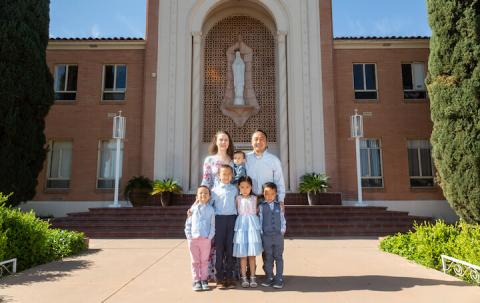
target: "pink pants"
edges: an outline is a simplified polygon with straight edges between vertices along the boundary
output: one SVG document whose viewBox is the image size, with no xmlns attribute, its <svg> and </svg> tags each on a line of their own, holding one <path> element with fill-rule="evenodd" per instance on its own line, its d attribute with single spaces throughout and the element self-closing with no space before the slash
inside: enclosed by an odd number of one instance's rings
<svg viewBox="0 0 480 303">
<path fill-rule="evenodd" d="M 207 238 L 198 238 L 189 240 L 188 241 L 190 251 L 192 272 L 192 276 L 194 281 L 200 281 L 208 279 L 208 261 L 210 253 L 211 247 L 211 240 Z"/>
</svg>

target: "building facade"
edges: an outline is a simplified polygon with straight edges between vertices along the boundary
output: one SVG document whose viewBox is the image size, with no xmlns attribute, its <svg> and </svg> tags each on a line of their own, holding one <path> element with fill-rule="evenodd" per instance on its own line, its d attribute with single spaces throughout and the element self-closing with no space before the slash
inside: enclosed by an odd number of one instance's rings
<svg viewBox="0 0 480 303">
<path fill-rule="evenodd" d="M 331 179 L 331 191 L 341 192 L 345 205 L 356 200 L 355 142 L 350 137 L 350 117 L 356 108 L 364 117 L 364 137 L 361 142 L 362 182 L 364 198 L 371 205 L 386 205 L 392 209 L 409 210 L 412 214 L 451 218 L 453 214 L 434 179 L 435 172 L 430 155 L 429 137 L 432 129 L 428 97 L 424 86 L 429 50 L 427 37 L 398 38 L 392 37 L 333 38 L 331 0 L 147 0 L 146 39 L 115 38 L 111 39 L 51 39 L 47 51 L 47 61 L 55 78 L 56 100 L 47 118 L 46 133 L 51 150 L 39 179 L 36 198 L 23 207 L 32 207 L 41 213 L 62 215 L 69 211 L 110 204 L 113 196 L 113 165 L 112 116 L 120 110 L 127 120 L 127 130 L 121 156 L 123 186 L 131 176 L 143 175 L 155 179 L 174 177 L 187 192 L 192 192 L 199 183 L 203 159 L 212 136 L 219 129 L 227 130 L 232 136 L 237 149 L 249 149 L 251 132 L 259 127 L 267 132 L 269 149 L 281 159 L 288 191 L 296 193 L 300 176 L 309 172 L 326 173 Z M 256 100 L 258 107 L 233 108 L 228 104 L 232 75 L 229 59 L 233 50 L 239 50 L 246 64 L 251 89 L 244 92 Z"/>
</svg>

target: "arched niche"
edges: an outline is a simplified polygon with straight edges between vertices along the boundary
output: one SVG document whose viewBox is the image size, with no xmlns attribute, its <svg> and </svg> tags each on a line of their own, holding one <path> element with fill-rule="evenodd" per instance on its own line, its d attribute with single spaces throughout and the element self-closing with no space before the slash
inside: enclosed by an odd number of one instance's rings
<svg viewBox="0 0 480 303">
<path fill-rule="evenodd" d="M 210 16 L 214 13 L 218 14 L 218 10 L 226 10 L 236 8 L 238 13 L 248 13 L 249 16 L 256 17 L 253 13 L 264 11 L 274 24 L 270 28 L 283 33 L 287 33 L 289 30 L 288 16 L 284 7 L 280 0 L 246 0 L 242 1 L 222 0 L 198 0 L 191 11 L 189 19 L 189 27 L 192 34 L 201 32 L 204 30 L 208 30 Z M 264 8 L 262 10 L 256 9 L 251 10 L 256 6 Z M 210 20 L 214 24 L 216 20 Z M 262 17 L 257 19 L 259 19 L 263 21 Z M 269 25 L 265 22 L 264 22 L 267 26 Z M 247 10 L 243 12 L 242 10 Z"/>
</svg>

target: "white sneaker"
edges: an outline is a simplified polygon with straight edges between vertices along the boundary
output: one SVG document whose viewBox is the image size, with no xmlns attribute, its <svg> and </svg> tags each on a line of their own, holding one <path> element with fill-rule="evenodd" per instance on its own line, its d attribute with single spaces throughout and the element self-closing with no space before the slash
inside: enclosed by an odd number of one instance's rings
<svg viewBox="0 0 480 303">
<path fill-rule="evenodd" d="M 192 290 L 196 291 L 200 291 L 202 290 L 202 286 L 200 281 L 197 281 L 193 283 Z"/>
<path fill-rule="evenodd" d="M 262 286 L 266 287 L 270 287 L 272 286 L 274 282 L 273 278 L 268 278 L 264 280 L 261 284 Z"/>
<path fill-rule="evenodd" d="M 241 277 L 241 285 L 243 288 L 247 288 L 251 285 L 250 284 L 248 280 L 247 277 Z"/>
<path fill-rule="evenodd" d="M 256 277 L 255 276 L 251 276 L 253 277 L 250 277 L 250 287 L 252 288 L 256 288 L 258 285 L 256 281 Z"/>
</svg>

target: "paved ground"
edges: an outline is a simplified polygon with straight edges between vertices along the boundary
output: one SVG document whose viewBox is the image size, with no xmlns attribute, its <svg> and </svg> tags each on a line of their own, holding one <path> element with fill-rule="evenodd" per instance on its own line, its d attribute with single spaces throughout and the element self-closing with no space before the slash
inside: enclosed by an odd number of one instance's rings
<svg viewBox="0 0 480 303">
<path fill-rule="evenodd" d="M 407 261 L 400 257 L 378 251 L 378 239 L 297 239 L 285 241 L 285 288 L 279 291 L 260 287 L 256 289 L 213 290 L 196 294 L 191 289 L 188 251 L 185 240 L 90 240 L 90 251 L 80 256 L 46 264 L 0 280 L 0 302 L 161 302 L 278 302 L 326 302 L 383 302 L 458 302 L 467 303 L 480 302 L 480 287 L 469 286 L 454 278 L 437 271 L 428 269 Z"/>
</svg>

